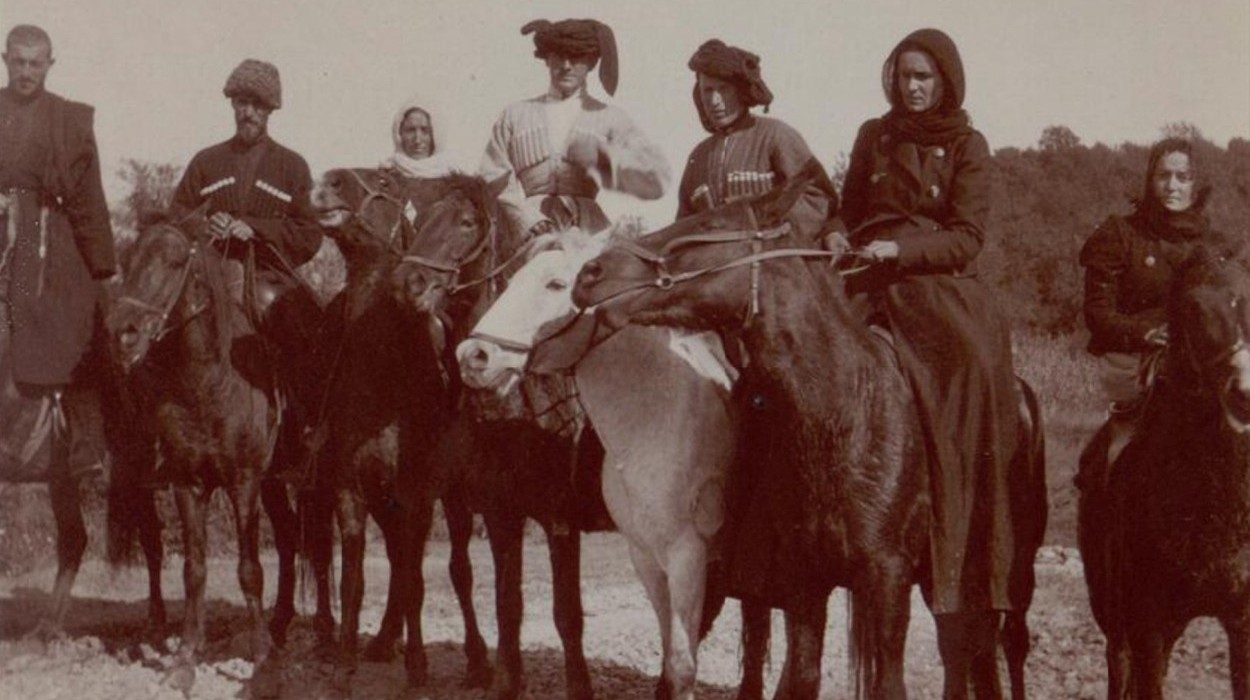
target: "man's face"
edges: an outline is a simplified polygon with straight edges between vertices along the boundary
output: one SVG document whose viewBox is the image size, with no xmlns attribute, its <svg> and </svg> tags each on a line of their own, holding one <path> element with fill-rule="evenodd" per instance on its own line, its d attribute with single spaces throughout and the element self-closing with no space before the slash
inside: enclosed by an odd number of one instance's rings
<svg viewBox="0 0 1250 700">
<path fill-rule="evenodd" d="M 51 53 L 51 47 L 45 43 L 26 44 L 16 43 L 7 46 L 6 51 L 3 56 L 8 72 L 8 86 L 22 96 L 33 95 L 43 88 L 47 75 L 54 62 Z"/>
<path fill-rule="evenodd" d="M 236 137 L 246 144 L 256 143 L 267 131 L 267 121 L 272 110 L 263 104 L 259 99 L 252 95 L 244 93 L 235 95 L 231 100 L 236 126 Z"/>
<path fill-rule="evenodd" d="M 561 95 L 565 97 L 570 96 L 584 87 L 589 72 L 596 63 L 596 59 L 592 56 L 568 56 L 552 53 L 547 55 L 545 60 L 549 70 L 552 87 Z"/>
</svg>

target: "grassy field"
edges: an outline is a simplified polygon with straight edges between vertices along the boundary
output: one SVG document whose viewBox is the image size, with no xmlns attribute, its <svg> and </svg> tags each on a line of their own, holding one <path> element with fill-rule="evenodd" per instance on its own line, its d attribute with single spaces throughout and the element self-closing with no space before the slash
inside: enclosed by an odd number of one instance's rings
<svg viewBox="0 0 1250 700">
<path fill-rule="evenodd" d="M 1072 481 L 1080 448 L 1102 419 L 1103 403 L 1098 390 L 1093 363 L 1083 349 L 1081 340 L 1073 336 L 1057 337 L 1020 333 L 1015 336 L 1015 362 L 1017 370 L 1037 392 L 1043 407 L 1047 444 L 1047 464 L 1050 504 L 1048 543 L 1075 547 L 1075 492 Z M 55 558 L 54 526 L 44 486 L 0 484 L 0 576 L 18 574 L 49 563 Z M 86 485 L 88 529 L 91 537 L 88 557 L 101 557 L 104 551 L 104 501 L 101 484 Z M 223 554 L 233 551 L 233 525 L 222 494 L 218 493 L 210 527 L 212 551 Z M 166 524 L 166 543 L 175 552 L 180 544 L 175 512 L 168 492 L 159 495 Z M 446 532 L 436 524 L 435 537 Z"/>
</svg>

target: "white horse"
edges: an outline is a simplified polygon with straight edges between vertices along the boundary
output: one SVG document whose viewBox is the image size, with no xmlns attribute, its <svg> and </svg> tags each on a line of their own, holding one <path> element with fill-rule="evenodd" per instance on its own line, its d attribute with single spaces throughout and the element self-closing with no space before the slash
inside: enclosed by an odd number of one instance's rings
<svg viewBox="0 0 1250 700">
<path fill-rule="evenodd" d="M 587 352 L 577 332 L 544 340 L 544 352 L 561 343 L 570 346 L 554 350 L 580 357 L 573 369 L 581 402 L 606 451 L 601 485 L 606 505 L 620 532 L 628 539 L 633 565 L 647 592 L 659 621 L 664 658 L 659 697 L 693 698 L 710 550 L 724 519 L 724 492 L 727 470 L 733 457 L 735 429 L 728 396 L 736 373 L 725 361 L 716 335 L 631 325 Z M 571 288 L 579 268 L 603 249 L 610 232 L 589 236 L 577 230 L 556 234 L 554 247 L 537 254 L 512 277 L 506 290 L 456 351 L 464 382 L 506 393 L 523 373 L 541 326 L 572 313 Z"/>
</svg>

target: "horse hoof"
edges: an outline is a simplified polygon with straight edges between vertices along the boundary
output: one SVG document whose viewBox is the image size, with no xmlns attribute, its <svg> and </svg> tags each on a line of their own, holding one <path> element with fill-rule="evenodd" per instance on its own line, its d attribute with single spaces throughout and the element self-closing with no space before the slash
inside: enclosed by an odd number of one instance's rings
<svg viewBox="0 0 1250 700">
<path fill-rule="evenodd" d="M 22 641 L 24 642 L 41 644 L 45 646 L 54 641 L 65 639 L 67 635 L 61 626 L 49 620 L 44 619 L 39 621 L 33 629 L 23 636 Z"/>
<path fill-rule="evenodd" d="M 482 662 L 475 663 L 470 661 L 462 687 L 469 689 L 483 689 L 489 687 L 493 674 L 489 664 Z"/>
</svg>

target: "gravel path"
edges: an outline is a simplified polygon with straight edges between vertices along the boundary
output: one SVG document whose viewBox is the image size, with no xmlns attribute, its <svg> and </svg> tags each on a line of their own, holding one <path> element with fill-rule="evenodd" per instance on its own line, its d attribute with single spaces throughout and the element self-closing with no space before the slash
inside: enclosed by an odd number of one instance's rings
<svg viewBox="0 0 1250 700">
<path fill-rule="evenodd" d="M 99 562 L 87 562 L 79 579 L 67 637 L 47 645 L 21 641 L 47 599 L 54 571 L 45 569 L 13 579 L 0 579 L 0 698 L 29 700 L 118 698 L 184 698 L 182 693 L 166 686 L 164 671 L 172 658 L 166 651 L 141 643 L 147 581 L 141 569 L 112 572 Z M 585 648 L 600 699 L 649 700 L 660 664 L 658 628 L 640 584 L 634 578 L 623 539 L 612 535 L 592 535 L 583 539 L 583 596 L 586 613 Z M 1038 558 L 1040 588 L 1030 615 L 1034 647 L 1028 666 L 1028 688 L 1034 698 L 1105 698 L 1102 638 L 1089 614 L 1079 560 L 1073 550 L 1046 547 Z M 208 588 L 209 645 L 189 697 L 213 699 L 246 697 L 253 664 L 246 660 L 247 636 L 233 559 L 212 560 Z M 459 688 L 465 660 L 459 650 L 462 626 L 446 574 L 448 545 L 431 542 L 426 560 L 427 586 L 424 631 L 430 654 L 430 684 L 407 698 L 478 699 L 482 692 Z M 527 542 L 524 597 L 527 608 L 522 636 L 527 672 L 526 698 L 543 699 L 563 697 L 563 663 L 559 639 L 550 617 L 551 591 L 546 552 L 541 542 Z M 1193 624 L 1175 653 L 1167 688 L 1170 698 L 1221 698 L 1230 696 L 1224 636 L 1212 620 Z M 738 607 L 731 602 L 700 651 L 700 699 L 731 700 L 738 676 Z M 309 620 L 303 617 L 295 624 L 280 674 L 280 697 L 304 700 L 330 696 L 332 667 L 314 654 Z M 908 644 L 907 681 L 912 698 L 940 698 L 941 678 L 932 621 L 917 592 Z M 821 699 L 848 698 L 845 599 L 839 594 L 831 600 Z M 353 698 L 403 697 L 404 677 L 399 661 L 388 664 L 362 663 L 350 685 Z M 496 637 L 488 543 L 476 540 L 471 546 L 476 578 L 475 599 L 488 643 Z M 362 631 L 375 631 L 384 603 L 387 564 L 382 557 L 369 558 Z M 164 573 L 172 620 L 181 619 L 181 561 L 167 561 Z M 774 640 L 768 678 L 770 692 L 781 670 L 785 642 L 779 614 L 774 614 Z M 267 592 L 271 597 L 276 563 L 266 559 Z M 301 603 L 301 613 L 311 613 L 312 598 Z M 166 633 L 176 635 L 176 623 Z"/>
</svg>

